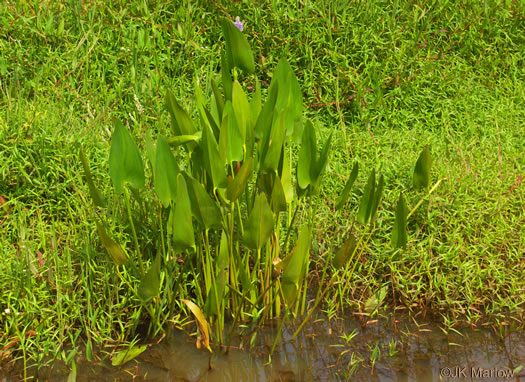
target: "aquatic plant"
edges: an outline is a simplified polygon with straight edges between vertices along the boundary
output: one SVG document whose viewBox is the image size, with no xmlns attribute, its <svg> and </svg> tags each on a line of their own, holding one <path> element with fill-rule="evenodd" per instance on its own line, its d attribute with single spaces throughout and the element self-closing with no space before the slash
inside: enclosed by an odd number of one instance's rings
<svg viewBox="0 0 525 382">
<path fill-rule="evenodd" d="M 316 208 L 308 200 L 318 192 L 330 152 L 331 136 L 323 145 L 318 154 L 316 132 L 312 122 L 303 118 L 301 90 L 291 66 L 284 58 L 277 64 L 264 104 L 260 84 L 255 77 L 255 90 L 249 97 L 240 81 L 239 71 L 249 76 L 254 73 L 253 55 L 246 38 L 230 20 L 222 19 L 221 24 L 227 50 L 221 60 L 222 94 L 215 79 L 211 78 L 212 90 L 210 102 L 206 102 L 203 92 L 196 85 L 195 96 L 199 122 L 194 121 L 169 89 L 166 94 L 166 107 L 171 117 L 172 137 L 159 136 L 155 143 L 149 134 L 145 141 L 146 155 L 151 166 L 152 181 L 148 183 L 141 154 L 131 134 L 121 121 L 115 121 L 109 159 L 109 170 L 116 197 L 124 196 L 124 225 L 131 233 L 135 255 L 131 255 L 110 236 L 111 214 L 99 214 L 95 223 L 102 243 L 113 260 L 117 274 L 125 285 L 130 288 L 150 315 L 150 330 L 159 331 L 165 322 L 186 305 L 196 315 L 202 340 L 197 343 L 209 349 L 208 323 L 214 327 L 217 341 L 224 342 L 225 318 L 233 318 L 233 324 L 251 322 L 259 326 L 265 319 L 281 316 L 282 311 L 296 313 L 305 306 L 305 276 L 308 270 L 311 233 Z M 93 181 L 85 155 L 80 153 L 94 205 L 104 210 L 105 202 Z M 298 160 L 294 163 L 291 149 L 300 145 Z M 158 220 L 144 218 L 148 212 L 156 212 Z M 147 259 L 143 253 L 146 247 L 153 248 L 153 253 Z M 154 229 L 143 228 L 146 221 L 154 221 Z M 295 167 L 297 180 L 295 186 L 291 176 Z M 147 187 L 152 183 L 155 196 Z M 153 236 L 140 237 L 149 231 Z"/>
</svg>

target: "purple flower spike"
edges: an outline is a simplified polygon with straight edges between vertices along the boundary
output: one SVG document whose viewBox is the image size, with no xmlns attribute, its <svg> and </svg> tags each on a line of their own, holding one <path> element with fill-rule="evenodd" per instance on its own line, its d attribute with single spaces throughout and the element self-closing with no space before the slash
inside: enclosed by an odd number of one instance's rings
<svg viewBox="0 0 525 382">
<path fill-rule="evenodd" d="M 238 16 L 236 16 L 235 21 L 233 21 L 234 26 L 238 28 L 236 29 L 239 29 L 239 31 L 243 32 L 243 24 L 240 20 L 240 17 Z"/>
</svg>

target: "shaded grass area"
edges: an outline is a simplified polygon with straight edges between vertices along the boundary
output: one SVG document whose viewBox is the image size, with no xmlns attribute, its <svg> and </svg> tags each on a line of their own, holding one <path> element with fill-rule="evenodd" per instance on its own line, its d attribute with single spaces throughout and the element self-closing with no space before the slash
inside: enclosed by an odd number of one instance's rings
<svg viewBox="0 0 525 382">
<path fill-rule="evenodd" d="M 334 130 L 332 158 L 318 203 L 321 208 L 313 248 L 320 266 L 325 255 L 336 248 L 355 216 L 360 192 L 372 167 L 385 174 L 385 196 L 378 215 L 377 230 L 354 276 L 352 293 L 343 297 L 349 309 L 361 310 L 364 301 L 384 285 L 388 285 L 388 301 L 431 313 L 440 313 L 445 324 L 453 327 L 458 321 L 504 323 L 522 319 L 525 305 L 525 234 L 525 185 L 520 182 L 525 175 L 525 116 L 524 7 L 518 2 L 473 2 L 462 7 L 454 3 L 346 2 L 259 2 L 255 6 L 234 2 L 131 3 L 94 1 L 89 3 L 74 2 L 6 3 L 0 6 L 0 195 L 4 200 L 0 209 L 0 321 L 2 328 L 0 348 L 23 349 L 37 362 L 47 354 L 66 360 L 77 350 L 65 351 L 63 345 L 85 340 L 92 345 L 125 340 L 143 317 L 135 297 L 118 292 L 112 266 L 97 237 L 77 154 L 80 143 L 86 148 L 96 180 L 106 195 L 112 195 L 107 166 L 111 120 L 116 117 L 126 120 L 140 145 L 148 130 L 168 135 L 169 119 L 163 107 L 164 92 L 169 88 L 188 110 L 193 110 L 193 81 L 198 81 L 210 92 L 210 78 L 218 73 L 221 42 L 218 17 L 240 15 L 257 60 L 256 76 L 268 84 L 279 57 L 287 57 L 296 73 L 303 92 L 306 114 L 317 123 L 323 140 Z M 432 180 L 447 179 L 409 222 L 410 240 L 407 250 L 393 253 L 389 244 L 395 202 L 400 190 L 410 186 L 411 173 L 420 149 L 430 143 L 435 160 Z M 334 212 L 333 207 L 355 160 L 362 166 L 356 190 L 344 211 Z M 407 201 L 412 207 L 421 196 L 413 192 Z M 131 241 L 124 231 L 121 242 Z"/>
</svg>

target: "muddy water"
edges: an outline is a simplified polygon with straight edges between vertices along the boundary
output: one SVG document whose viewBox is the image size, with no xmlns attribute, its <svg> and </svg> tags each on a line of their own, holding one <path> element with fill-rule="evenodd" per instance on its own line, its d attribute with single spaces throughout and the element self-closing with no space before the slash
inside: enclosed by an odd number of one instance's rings
<svg viewBox="0 0 525 382">
<path fill-rule="evenodd" d="M 215 349 L 211 360 L 212 370 L 208 368 L 209 357 L 205 351 L 195 349 L 195 338 L 174 330 L 169 340 L 157 345 L 153 345 L 138 359 L 132 361 L 120 368 L 111 367 L 110 362 L 94 364 L 78 359 L 78 381 L 108 380 L 194 381 L 332 381 L 346 380 L 367 381 L 525 381 L 525 337 L 525 332 L 496 333 L 488 328 L 480 329 L 464 328 L 458 333 L 453 331 L 445 332 L 437 324 L 416 322 L 407 318 L 396 323 L 392 318 L 369 323 L 363 328 L 363 322 L 350 318 L 346 320 L 319 320 L 308 325 L 296 340 L 291 340 L 293 330 L 284 329 L 283 340 L 278 346 L 269 363 L 269 350 L 276 332 L 277 327 L 267 326 L 258 330 L 254 348 L 249 351 L 237 339 L 227 355 L 220 347 Z M 56 363 L 52 368 L 43 368 L 38 373 L 38 379 L 56 381 L 67 380 L 68 370 Z M 2 377 L 7 381 L 16 381 L 16 377 Z M 520 366 L 524 368 L 513 375 L 512 371 Z"/>
</svg>

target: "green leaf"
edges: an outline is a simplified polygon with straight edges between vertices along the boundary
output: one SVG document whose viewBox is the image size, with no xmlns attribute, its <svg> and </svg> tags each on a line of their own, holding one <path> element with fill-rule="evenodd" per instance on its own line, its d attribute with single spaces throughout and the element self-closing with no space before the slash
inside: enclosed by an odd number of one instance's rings
<svg viewBox="0 0 525 382">
<path fill-rule="evenodd" d="M 248 181 L 252 174 L 253 170 L 254 161 L 253 157 L 248 157 L 244 162 L 239 171 L 233 180 L 229 184 L 226 190 L 226 197 L 233 203 L 242 193 L 246 187 Z"/>
<path fill-rule="evenodd" d="M 375 189 L 375 169 L 373 169 L 369 177 L 362 196 L 359 208 L 357 217 L 357 221 L 361 224 L 367 224 L 369 220 L 372 207 Z"/>
<path fill-rule="evenodd" d="M 172 215 L 172 220 L 174 248 L 176 251 L 181 252 L 190 247 L 194 248 L 195 246 L 193 225 L 192 224 L 192 218 L 190 201 L 185 180 L 183 175 L 180 172 L 177 177 L 177 183 L 176 202 L 174 211 Z"/>
<path fill-rule="evenodd" d="M 221 121 L 223 117 L 222 116 L 223 111 L 224 107 L 224 100 L 221 93 L 220 92 L 215 80 L 212 77 L 211 81 L 212 89 L 214 97 L 216 108 L 218 113 L 219 121 Z M 231 78 L 230 80 L 230 85 L 231 83 Z"/>
<path fill-rule="evenodd" d="M 202 148 L 204 163 L 206 169 L 213 182 L 214 188 L 222 188 L 227 186 L 227 179 L 224 164 L 220 158 L 218 146 L 212 133 L 209 126 L 204 126 L 203 129 L 201 146 Z"/>
<path fill-rule="evenodd" d="M 275 214 L 286 211 L 287 205 L 284 189 L 280 178 L 276 173 L 272 173 L 273 183 L 271 198 L 271 207 Z"/>
<path fill-rule="evenodd" d="M 196 132 L 195 134 L 191 135 L 181 135 L 173 137 L 171 137 L 166 140 L 167 144 L 176 147 L 180 145 L 192 142 L 198 143 L 201 139 L 201 132 Z"/>
<path fill-rule="evenodd" d="M 89 166 L 88 161 L 82 148 L 80 148 L 79 155 L 84 171 L 90 194 L 94 204 L 99 207 L 105 207 L 106 203 L 105 199 L 102 193 L 98 189 L 95 185 L 92 176 Z"/>
<path fill-rule="evenodd" d="M 283 58 L 279 62 L 274 72 L 270 86 L 270 91 L 273 86 L 279 85 L 279 93 L 275 108 L 278 110 L 285 109 L 287 118 L 286 124 L 287 128 L 287 136 L 290 136 L 296 122 L 300 120 L 302 116 L 302 95 L 299 83 L 292 69 L 287 60 Z"/>
<path fill-rule="evenodd" d="M 273 231 L 273 214 L 266 197 L 262 192 L 256 197 L 253 209 L 251 211 L 245 226 L 243 241 L 246 246 L 251 249 L 261 249 L 266 243 Z"/>
<path fill-rule="evenodd" d="M 255 69 L 253 54 L 249 44 L 245 36 L 233 25 L 232 21 L 226 18 L 221 19 L 221 24 L 226 44 L 226 50 L 229 62 L 233 66 L 237 67 L 249 74 L 254 73 Z"/>
<path fill-rule="evenodd" d="M 199 222 L 205 229 L 218 228 L 221 226 L 221 216 L 219 208 L 216 203 L 205 190 L 204 186 L 191 176 L 185 174 L 191 203 L 191 207 L 193 214 Z"/>
<path fill-rule="evenodd" d="M 314 159 L 312 159 L 311 169 L 314 171 L 311 175 L 313 186 L 315 192 L 320 185 L 323 174 L 328 162 L 328 155 L 330 151 L 331 146 L 332 132 L 328 139 L 325 143 L 321 152 L 319 159 L 314 162 L 313 163 Z"/>
<path fill-rule="evenodd" d="M 197 132 L 197 128 L 193 124 L 193 123 L 184 109 L 179 105 L 171 91 L 168 90 L 166 93 L 166 106 L 171 116 L 172 124 L 172 128 L 176 136 L 192 136 Z M 196 144 L 192 141 L 189 141 L 186 146 L 188 151 L 192 152 Z"/>
<path fill-rule="evenodd" d="M 283 144 L 286 136 L 285 133 L 286 129 L 285 122 L 285 114 L 282 109 L 271 129 L 267 145 L 267 150 L 262 152 L 261 159 L 262 164 L 261 171 L 269 172 L 273 172 L 277 170 L 281 157 Z"/>
<path fill-rule="evenodd" d="M 227 58 L 224 52 L 221 56 L 221 65 L 222 83 L 225 97 L 224 101 L 232 101 L 232 79 L 230 71 L 231 70 L 230 65 Z"/>
<path fill-rule="evenodd" d="M 247 97 L 241 86 L 238 81 L 234 81 L 232 91 L 232 103 L 238 125 L 239 131 L 241 134 L 244 150 L 246 150 L 246 144 L 247 130 L 253 129 L 253 125 L 250 105 Z"/>
<path fill-rule="evenodd" d="M 255 81 L 255 91 L 250 102 L 251 116 L 254 118 L 260 115 L 262 103 L 261 88 L 259 80 L 258 80 L 256 76 Z M 256 120 L 253 121 L 256 122 Z"/>
<path fill-rule="evenodd" d="M 220 305 L 222 304 L 226 288 L 226 277 L 229 264 L 229 246 L 226 233 L 222 230 L 219 249 L 219 253 L 215 262 L 215 269 L 216 277 L 212 285 L 207 297 L 204 309 L 208 317 L 218 314 Z"/>
<path fill-rule="evenodd" d="M 136 346 L 132 346 L 125 350 L 117 352 L 112 356 L 112 366 L 121 366 L 132 360 L 138 356 L 142 353 L 147 349 L 147 345 L 138 345 L 140 346 L 134 345 Z"/>
<path fill-rule="evenodd" d="M 312 182 L 311 176 L 312 170 L 312 162 L 316 164 L 317 153 L 315 131 L 312 123 L 309 119 L 306 123 L 303 133 L 301 147 L 299 154 L 297 168 L 297 178 L 299 189 L 306 189 Z"/>
<path fill-rule="evenodd" d="M 395 221 L 392 233 L 391 241 L 392 245 L 395 249 L 405 248 L 407 243 L 407 236 L 406 227 L 408 210 L 402 193 L 401 191 L 398 201 L 395 213 Z"/>
<path fill-rule="evenodd" d="M 354 251 L 356 247 L 356 240 L 355 236 L 351 233 L 349 233 L 346 239 L 343 244 L 338 250 L 335 255 L 333 262 L 334 268 L 342 268 L 347 262 L 350 258 Z"/>
<path fill-rule="evenodd" d="M 209 343 L 209 325 L 207 321 L 199 307 L 191 301 L 183 299 L 181 300 L 190 310 L 196 319 L 198 326 L 199 326 L 200 336 L 197 340 L 196 344 L 198 349 L 204 347 L 212 353 Z"/>
<path fill-rule="evenodd" d="M 73 359 L 72 364 L 72 368 L 69 374 L 68 375 L 67 382 L 76 382 L 77 378 L 76 362 Z M 61 21 L 63 27 L 63 18 Z"/>
<path fill-rule="evenodd" d="M 281 177 L 281 181 L 283 188 L 285 197 L 288 204 L 294 199 L 294 195 L 290 165 L 289 153 L 287 151 L 285 147 L 283 147 L 283 152 L 282 156 L 283 160 L 283 165 Z"/>
<path fill-rule="evenodd" d="M 151 129 L 148 129 L 146 133 L 145 145 L 146 153 L 147 157 L 151 164 L 151 167 L 154 172 L 155 167 L 156 147 L 151 136 Z"/>
<path fill-rule="evenodd" d="M 223 114 L 223 118 L 221 126 L 219 139 L 220 153 L 221 159 L 223 156 L 226 162 L 230 163 L 234 161 L 241 161 L 243 158 L 243 137 L 239 127 L 238 121 L 235 114 L 231 101 L 226 101 Z"/>
<path fill-rule="evenodd" d="M 111 145 L 109 159 L 109 172 L 116 191 L 119 194 L 123 192 L 125 183 L 129 183 L 133 187 L 138 189 L 144 186 L 145 182 L 144 169 L 140 153 L 131 135 L 119 120 L 116 120 L 114 132 L 111 141 Z"/>
<path fill-rule="evenodd" d="M 290 256 L 289 262 L 287 263 L 282 275 L 282 289 L 286 304 L 289 308 L 294 303 L 306 272 L 306 266 L 309 256 L 309 250 L 311 242 L 311 229 L 306 225 L 301 228 L 298 241 Z"/>
<path fill-rule="evenodd" d="M 342 208 L 348 199 L 350 192 L 358 174 L 358 163 L 357 161 L 354 165 L 351 173 L 341 195 L 336 204 L 335 209 L 338 210 Z"/>
<path fill-rule="evenodd" d="M 195 98 L 197 107 L 202 124 L 206 124 L 213 128 L 214 125 L 215 127 L 215 122 L 212 117 L 209 120 L 209 113 L 206 108 L 206 104 L 202 91 L 198 85 L 198 79 L 196 78 L 194 79 L 195 87 Z"/>
<path fill-rule="evenodd" d="M 268 97 L 257 119 L 255 126 L 255 138 L 260 139 L 266 136 L 267 132 L 271 130 L 273 120 L 275 107 L 277 99 L 279 87 L 277 85 L 270 88 L 269 91 Z"/>
<path fill-rule="evenodd" d="M 117 266 L 123 265 L 127 264 L 128 259 L 126 253 L 106 232 L 102 224 L 97 221 L 96 224 L 98 232 L 104 247 Z"/>
<path fill-rule="evenodd" d="M 156 256 L 147 273 L 143 277 L 138 288 L 138 293 L 139 297 L 144 301 L 142 302 L 147 302 L 153 298 L 159 296 L 161 271 L 161 261 L 160 250 Z"/>
<path fill-rule="evenodd" d="M 413 176 L 413 184 L 414 188 L 424 188 L 428 189 L 430 185 L 431 169 L 431 159 L 430 148 L 427 144 L 423 149 L 416 163 Z"/>
<path fill-rule="evenodd" d="M 164 207 L 168 207 L 169 203 L 176 200 L 177 186 L 177 175 L 181 172 L 175 158 L 172 153 L 167 143 L 162 136 L 159 136 L 156 149 L 154 173 L 154 182 L 155 190 Z"/>
<path fill-rule="evenodd" d="M 370 222 L 373 222 L 375 219 L 379 204 L 380 204 L 384 186 L 384 178 L 382 174 L 381 175 L 379 179 L 377 187 L 375 189 L 374 196 L 372 202 L 370 213 L 369 218 L 370 216 Z"/>
</svg>

